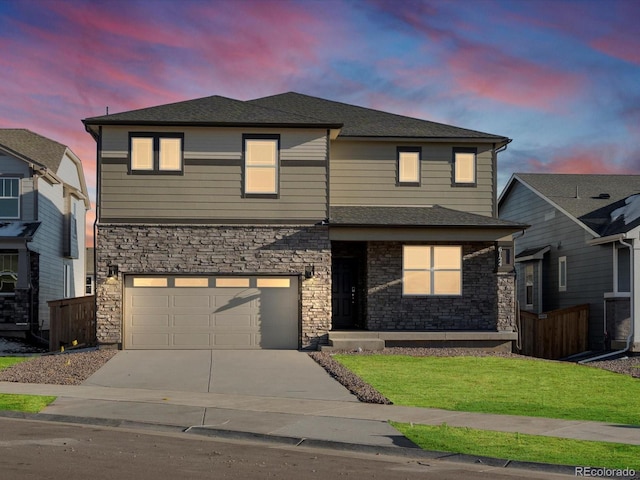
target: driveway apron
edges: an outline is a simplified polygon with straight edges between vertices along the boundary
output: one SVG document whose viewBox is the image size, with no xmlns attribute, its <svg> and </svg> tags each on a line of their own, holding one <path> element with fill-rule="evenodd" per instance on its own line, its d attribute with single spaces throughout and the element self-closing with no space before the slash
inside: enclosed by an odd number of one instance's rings
<svg viewBox="0 0 640 480">
<path fill-rule="evenodd" d="M 86 381 L 83 385 L 157 390 L 275 397 L 320 400 L 358 401 L 345 388 L 330 376 L 304 352 L 285 350 L 186 350 L 182 351 L 126 350 L 120 352 Z"/>
</svg>

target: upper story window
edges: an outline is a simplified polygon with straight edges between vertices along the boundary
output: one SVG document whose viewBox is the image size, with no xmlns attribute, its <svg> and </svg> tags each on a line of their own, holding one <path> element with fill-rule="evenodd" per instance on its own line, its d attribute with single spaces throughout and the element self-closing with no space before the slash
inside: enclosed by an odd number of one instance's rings
<svg viewBox="0 0 640 480">
<path fill-rule="evenodd" d="M 18 273 L 18 253 L 5 253 L 0 255 L 0 294 L 13 294 L 17 283 Z"/>
<path fill-rule="evenodd" d="M 462 248 L 458 246 L 440 246 L 404 245 L 403 250 L 403 295 L 407 296 L 426 295 L 462 295 Z"/>
<path fill-rule="evenodd" d="M 404 186 L 420 186 L 420 181 L 421 173 L 420 169 L 421 151 L 420 147 L 397 147 L 397 184 Z"/>
<path fill-rule="evenodd" d="M 614 246 L 614 293 L 629 293 L 631 290 L 631 277 L 630 254 L 629 248 L 620 246 Z"/>
<path fill-rule="evenodd" d="M 279 135 L 243 135 L 244 149 L 244 193 L 246 196 L 259 195 L 265 195 L 269 197 L 274 197 L 278 195 L 279 191 L 279 145 L 280 139 Z"/>
<path fill-rule="evenodd" d="M 11 219 L 15 219 L 20 218 L 20 179 L 16 178 L 8 178 L 0 178 L 0 218 Z"/>
<path fill-rule="evenodd" d="M 183 169 L 183 134 L 163 133 L 130 133 L 130 172 L 135 173 L 165 173 L 169 174 L 182 173 Z"/>
<path fill-rule="evenodd" d="M 456 186 L 476 186 L 477 182 L 477 149 L 473 148 L 454 148 L 453 153 L 453 184 Z"/>
</svg>

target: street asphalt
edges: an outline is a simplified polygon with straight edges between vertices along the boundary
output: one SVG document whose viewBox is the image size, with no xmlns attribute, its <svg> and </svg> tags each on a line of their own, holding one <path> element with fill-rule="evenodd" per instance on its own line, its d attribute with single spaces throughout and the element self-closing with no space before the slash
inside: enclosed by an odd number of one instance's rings
<svg viewBox="0 0 640 480">
<path fill-rule="evenodd" d="M 70 386 L 0 382 L 0 392 L 57 396 L 56 400 L 35 418 L 68 420 L 75 422 L 126 422 L 161 428 L 179 428 L 188 432 L 215 436 L 244 435 L 291 442 L 323 444 L 345 449 L 362 448 L 417 454 L 419 449 L 389 424 L 389 420 L 416 424 L 460 426 L 489 430 L 640 445 L 640 427 L 602 422 L 574 421 L 543 418 L 457 412 L 435 409 L 361 403 L 304 352 L 283 350 L 240 351 L 236 350 L 146 351 L 121 351 L 80 386 Z"/>
</svg>

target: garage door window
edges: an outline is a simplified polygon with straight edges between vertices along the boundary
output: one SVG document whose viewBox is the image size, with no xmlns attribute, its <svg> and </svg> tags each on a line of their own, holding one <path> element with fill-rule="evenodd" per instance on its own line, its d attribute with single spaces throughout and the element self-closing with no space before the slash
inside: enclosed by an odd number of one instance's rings
<svg viewBox="0 0 640 480">
<path fill-rule="evenodd" d="M 161 277 L 150 278 L 140 277 L 134 277 L 133 280 L 133 287 L 168 287 L 168 279 Z"/>
<path fill-rule="evenodd" d="M 175 287 L 209 287 L 209 278 L 175 278 Z"/>
<path fill-rule="evenodd" d="M 257 278 L 257 288 L 290 288 L 290 278 Z"/>
<path fill-rule="evenodd" d="M 216 278 L 215 283 L 216 287 L 239 288 L 246 288 L 250 286 L 250 278 L 240 278 L 234 277 L 236 278 Z"/>
</svg>

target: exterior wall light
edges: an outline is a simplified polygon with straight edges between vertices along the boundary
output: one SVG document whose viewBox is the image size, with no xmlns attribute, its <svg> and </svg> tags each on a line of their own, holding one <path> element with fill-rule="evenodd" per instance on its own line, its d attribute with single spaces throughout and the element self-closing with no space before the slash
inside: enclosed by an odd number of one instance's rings
<svg viewBox="0 0 640 480">
<path fill-rule="evenodd" d="M 315 274 L 315 269 L 313 265 L 307 265 L 306 267 L 305 265 L 305 270 L 304 274 L 306 279 L 308 279 L 312 278 Z"/>
<path fill-rule="evenodd" d="M 108 273 L 107 278 L 110 279 L 116 279 L 118 275 L 119 271 L 118 266 L 116 265 L 110 265 L 108 268 Z"/>
</svg>

